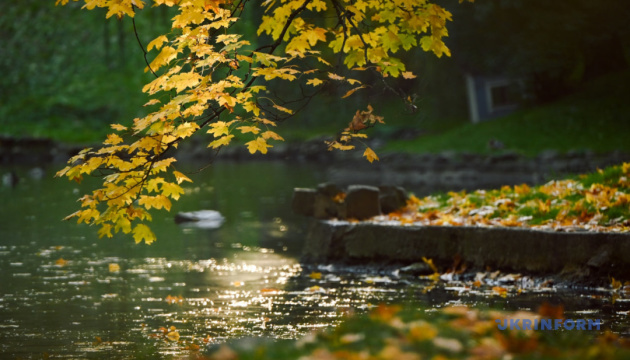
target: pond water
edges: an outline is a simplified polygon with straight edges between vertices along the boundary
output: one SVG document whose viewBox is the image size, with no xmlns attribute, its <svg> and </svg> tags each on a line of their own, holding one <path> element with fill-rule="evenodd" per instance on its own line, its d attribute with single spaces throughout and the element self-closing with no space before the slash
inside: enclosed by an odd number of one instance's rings
<svg viewBox="0 0 630 360">
<path fill-rule="evenodd" d="M 438 284 L 393 270 L 380 271 L 323 264 L 317 267 L 301 265 L 299 261 L 307 221 L 291 214 L 290 204 L 293 187 L 312 187 L 326 179 L 322 167 L 268 162 L 217 163 L 200 173 L 189 175 L 195 182 L 186 188 L 186 196 L 174 204 L 171 213 L 156 212 L 152 226 L 159 240 L 150 246 L 135 244 L 131 237 L 116 236 L 112 239 L 98 239 L 95 228 L 60 220 L 76 209 L 76 198 L 89 188 L 89 182 L 79 185 L 52 178 L 55 168 L 45 169 L 44 178 L 34 179 L 25 168 L 1 169 L 2 174 L 14 169 L 22 179 L 14 188 L 0 187 L 0 358 L 136 358 L 141 357 L 168 358 L 184 356 L 198 345 L 214 344 L 241 337 L 298 338 L 315 329 L 334 326 L 348 313 L 361 313 L 380 303 L 411 302 L 417 307 L 429 308 L 454 303 L 534 310 L 544 302 L 564 304 L 566 312 L 576 318 L 601 318 L 616 332 L 628 334 L 630 301 L 604 289 L 574 290 L 538 285 L 503 297 L 488 289 L 475 291 L 454 281 Z M 173 219 L 177 211 L 191 211 L 201 209 L 219 210 L 227 220 L 219 229 L 205 229 L 176 225 Z"/>
</svg>

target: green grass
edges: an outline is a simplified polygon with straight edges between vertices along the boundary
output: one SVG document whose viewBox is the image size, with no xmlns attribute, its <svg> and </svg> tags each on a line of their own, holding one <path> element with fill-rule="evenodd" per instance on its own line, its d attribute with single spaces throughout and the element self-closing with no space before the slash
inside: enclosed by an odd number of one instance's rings
<svg viewBox="0 0 630 360">
<path fill-rule="evenodd" d="M 590 150 L 601 153 L 617 150 L 630 151 L 630 142 L 626 140 L 630 131 L 630 71 L 607 76 L 586 84 L 572 95 L 557 102 L 534 108 L 521 110 L 510 115 L 477 124 L 465 123 L 440 133 L 424 136 L 411 141 L 390 141 L 383 150 L 422 153 L 436 153 L 447 150 L 454 150 L 460 152 L 487 153 L 491 152 L 487 144 L 492 139 L 496 139 L 505 144 L 505 150 L 510 150 L 524 155 L 533 156 L 549 148 L 563 153 L 570 150 Z"/>
</svg>

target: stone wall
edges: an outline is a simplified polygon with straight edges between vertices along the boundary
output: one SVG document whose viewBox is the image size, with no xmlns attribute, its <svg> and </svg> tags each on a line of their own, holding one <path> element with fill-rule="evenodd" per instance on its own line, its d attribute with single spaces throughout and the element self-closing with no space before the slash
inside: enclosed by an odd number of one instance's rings
<svg viewBox="0 0 630 360">
<path fill-rule="evenodd" d="M 333 220 L 327 221 L 312 221 L 305 243 L 302 261 L 306 263 L 335 263 L 385 265 L 392 264 L 408 264 L 422 262 L 422 257 L 431 258 L 442 270 L 451 265 L 456 257 L 460 258 L 470 270 L 491 268 L 497 270 L 523 272 L 541 275 L 559 275 L 577 280 L 588 278 L 600 280 L 612 277 L 625 279 L 630 272 L 630 233 L 560 232 L 510 228 L 427 226 L 393 226 L 366 222 L 354 223 Z"/>
</svg>

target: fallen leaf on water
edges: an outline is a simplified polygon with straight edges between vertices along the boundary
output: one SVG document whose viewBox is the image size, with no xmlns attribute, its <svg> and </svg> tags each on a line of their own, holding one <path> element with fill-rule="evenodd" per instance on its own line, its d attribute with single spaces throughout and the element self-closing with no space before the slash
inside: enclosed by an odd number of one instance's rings
<svg viewBox="0 0 630 360">
<path fill-rule="evenodd" d="M 119 272 L 120 270 L 120 266 L 118 264 L 114 263 L 110 263 L 108 266 L 109 272 Z"/>
<path fill-rule="evenodd" d="M 492 291 L 503 297 L 506 297 L 507 295 L 508 289 L 503 287 L 497 286 L 496 286 L 492 288 Z"/>
<path fill-rule="evenodd" d="M 68 261 L 62 258 L 60 258 L 55 261 L 55 265 L 62 267 L 66 266 L 68 262 Z"/>
<path fill-rule="evenodd" d="M 168 332 L 166 336 L 168 340 L 173 341 L 178 341 L 180 337 L 180 334 L 176 331 L 170 331 L 172 332 Z"/>
<path fill-rule="evenodd" d="M 102 342 L 102 338 L 98 336 L 95 336 L 95 340 L 93 341 L 92 345 L 96 347 L 97 346 L 99 346 Z"/>
<path fill-rule="evenodd" d="M 322 273 L 320 272 L 311 272 L 309 275 L 310 278 L 316 280 L 320 280 L 322 276 Z"/>
<path fill-rule="evenodd" d="M 183 303 L 184 299 L 182 296 L 174 296 L 168 295 L 165 299 L 166 302 L 170 304 L 177 303 Z"/>
<path fill-rule="evenodd" d="M 281 292 L 279 289 L 271 288 L 264 288 L 260 290 L 261 295 L 273 295 L 277 294 Z"/>
</svg>

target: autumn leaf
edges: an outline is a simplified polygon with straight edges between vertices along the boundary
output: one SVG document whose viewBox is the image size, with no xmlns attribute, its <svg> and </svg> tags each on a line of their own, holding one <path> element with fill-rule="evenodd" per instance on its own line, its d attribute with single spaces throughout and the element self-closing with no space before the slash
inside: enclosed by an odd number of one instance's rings
<svg viewBox="0 0 630 360">
<path fill-rule="evenodd" d="M 416 78 L 416 74 L 415 76 L 412 72 L 406 71 L 408 72 L 402 72 L 401 74 L 403 78 L 408 79 L 412 79 Z"/>
<path fill-rule="evenodd" d="M 160 35 L 162 36 L 159 36 L 150 42 L 149 43 L 147 46 L 147 51 L 151 51 L 152 48 L 154 48 L 158 50 L 162 47 L 163 43 L 167 42 L 168 40 L 168 38 L 164 35 Z"/>
<path fill-rule="evenodd" d="M 229 133 L 229 123 L 223 122 L 224 121 L 220 121 L 210 124 L 211 129 L 208 130 L 207 133 L 211 134 L 215 137 L 219 137 L 223 135 L 228 135 Z"/>
<path fill-rule="evenodd" d="M 253 155 L 256 151 L 260 151 L 262 154 L 266 154 L 268 150 L 266 149 L 272 147 L 272 145 L 267 144 L 265 138 L 261 136 L 262 137 L 258 137 L 254 140 L 250 141 L 245 144 L 248 148 L 248 151 Z"/>
<path fill-rule="evenodd" d="M 177 184 L 180 184 L 185 181 L 190 182 L 192 182 L 192 180 L 180 172 L 178 171 L 173 171 L 173 175 L 175 176 Z"/>
<path fill-rule="evenodd" d="M 63 267 L 67 265 L 68 261 L 62 258 L 60 258 L 55 261 L 55 265 L 60 266 L 58 267 Z"/>
<path fill-rule="evenodd" d="M 118 264 L 114 263 L 110 263 L 108 266 L 108 269 L 110 273 L 113 273 L 120 272 L 120 266 Z"/>
<path fill-rule="evenodd" d="M 374 160 L 379 161 L 379 159 L 375 152 L 371 149 L 372 148 L 367 147 L 363 154 L 363 155 L 371 164 Z"/>
<path fill-rule="evenodd" d="M 178 341 L 180 339 L 180 335 L 178 331 L 174 330 L 169 332 L 168 332 L 166 336 L 167 339 L 174 342 Z"/>
<path fill-rule="evenodd" d="M 254 134 L 258 134 L 260 132 L 260 128 L 253 126 L 243 126 L 236 128 L 241 131 L 241 133 L 245 134 L 250 132 Z"/>
<path fill-rule="evenodd" d="M 310 78 L 307 82 L 307 85 L 317 86 L 323 83 L 323 81 L 319 79 L 315 78 L 311 79 Z"/>
<path fill-rule="evenodd" d="M 272 131 L 266 131 L 261 134 L 261 135 L 265 140 L 270 139 L 272 139 L 280 141 L 284 141 L 284 140 L 281 136 L 276 133 Z"/>
<path fill-rule="evenodd" d="M 136 243 L 139 243 L 143 241 L 148 245 L 149 245 L 156 239 L 154 234 L 149 228 L 149 227 L 143 224 L 138 224 L 134 227 L 133 232 L 133 237 Z"/>
<path fill-rule="evenodd" d="M 273 107 L 281 111 L 289 114 L 293 114 L 293 110 L 281 106 L 276 104 L 273 104 Z"/>
<path fill-rule="evenodd" d="M 353 94 L 355 92 L 361 89 L 366 88 L 366 86 L 360 86 L 355 88 L 354 88 L 345 93 L 342 97 L 342 98 L 346 98 Z"/>
<path fill-rule="evenodd" d="M 235 135 L 225 135 L 227 136 L 223 136 L 218 139 L 211 142 L 208 146 L 209 147 L 215 149 L 229 144 L 234 136 Z"/>
<path fill-rule="evenodd" d="M 129 129 L 125 126 L 118 124 L 111 124 L 110 127 L 115 130 L 118 131 L 125 131 Z"/>
</svg>

